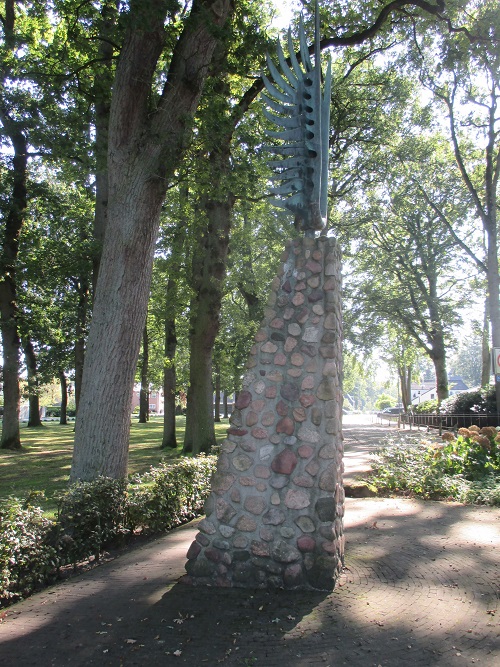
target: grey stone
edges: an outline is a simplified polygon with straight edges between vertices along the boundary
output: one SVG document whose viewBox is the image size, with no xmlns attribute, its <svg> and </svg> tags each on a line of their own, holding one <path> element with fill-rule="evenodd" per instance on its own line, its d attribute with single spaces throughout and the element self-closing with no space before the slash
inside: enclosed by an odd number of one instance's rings
<svg viewBox="0 0 500 667">
<path fill-rule="evenodd" d="M 316 529 L 315 525 L 313 521 L 308 515 L 303 515 L 296 518 L 295 522 L 302 532 L 307 533 L 313 533 Z"/>
<path fill-rule="evenodd" d="M 326 522 L 333 522 L 336 517 L 336 505 L 333 497 L 325 497 L 317 500 L 315 506 L 315 510 L 318 517 L 321 521 Z"/>
<path fill-rule="evenodd" d="M 285 516 L 284 512 L 278 509 L 273 507 L 268 510 L 262 517 L 262 521 L 264 525 L 278 525 L 282 524 L 285 520 Z"/>
<path fill-rule="evenodd" d="M 277 541 L 273 546 L 271 550 L 271 554 L 273 559 L 278 562 L 283 563 L 289 563 L 297 561 L 300 557 L 300 552 L 294 547 L 283 541 Z"/>
</svg>

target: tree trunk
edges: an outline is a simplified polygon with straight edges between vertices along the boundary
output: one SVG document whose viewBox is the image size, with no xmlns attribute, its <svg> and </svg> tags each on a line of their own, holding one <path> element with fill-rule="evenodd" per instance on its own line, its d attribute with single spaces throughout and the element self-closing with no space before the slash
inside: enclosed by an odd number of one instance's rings
<svg viewBox="0 0 500 667">
<path fill-rule="evenodd" d="M 68 402 L 67 379 L 64 371 L 60 371 L 59 376 L 61 395 L 60 421 L 59 420 L 60 425 L 67 425 L 67 408 Z"/>
<path fill-rule="evenodd" d="M 87 317 L 89 301 L 89 282 L 86 278 L 82 278 L 77 283 L 76 288 L 78 297 L 77 310 L 77 318 L 75 334 L 74 360 L 75 366 L 75 401 L 76 411 L 78 411 L 79 401 L 80 400 L 85 354 L 85 344 L 87 325 Z"/>
<path fill-rule="evenodd" d="M 494 229 L 489 226 L 487 237 L 488 241 L 487 262 L 488 271 L 487 278 L 489 302 L 488 301 L 491 326 L 492 344 L 492 348 L 500 349 L 500 292 L 499 281 L 498 260 L 497 239 L 496 224 Z M 496 395 L 497 413 L 500 414 L 500 374 L 496 374 L 494 379 Z"/>
<path fill-rule="evenodd" d="M 220 372 L 220 368 L 216 365 L 215 374 L 215 389 L 214 412 L 214 423 L 220 423 L 221 419 L 220 414 L 221 385 Z"/>
<path fill-rule="evenodd" d="M 194 0 L 190 14 L 174 49 L 166 84 L 154 111 L 149 107 L 153 82 L 156 86 L 156 67 L 166 41 L 165 20 L 169 3 L 145 0 L 131 5 L 128 26 L 116 71 L 110 114 L 108 144 L 108 214 L 85 361 L 76 430 L 71 480 L 90 480 L 102 475 L 123 479 L 127 473 L 131 396 L 142 331 L 145 323 L 153 259 L 162 205 L 169 181 L 179 163 L 218 39 L 217 27 L 223 25 L 231 8 L 230 0 Z"/>
<path fill-rule="evenodd" d="M 434 365 L 436 380 L 437 396 L 438 404 L 441 404 L 442 401 L 449 397 L 448 379 L 446 365 L 446 360 L 444 340 L 435 342 L 432 353 L 431 355 L 430 355 Z"/>
<path fill-rule="evenodd" d="M 139 402 L 139 423 L 147 423 L 149 420 L 149 377 L 148 379 L 149 371 L 149 344 L 147 326 L 144 327 L 142 342 L 143 340 L 143 350 L 141 368 L 141 382 Z"/>
<path fill-rule="evenodd" d="M 174 276 L 168 278 L 166 294 L 165 323 L 165 362 L 163 372 L 164 406 L 164 420 L 163 429 L 162 448 L 177 448 L 176 429 L 176 408 L 175 404 L 176 386 L 176 375 L 175 358 L 177 343 L 175 313 L 175 306 L 177 299 L 177 280 Z"/>
<path fill-rule="evenodd" d="M 43 426 L 40 416 L 39 389 L 36 354 L 32 342 L 28 337 L 23 337 L 23 346 L 26 363 L 27 372 L 28 392 L 29 410 L 28 427 L 39 427 Z"/>
<path fill-rule="evenodd" d="M 12 133 L 9 129 L 13 124 L 1 109 L 3 123 L 11 140 L 14 151 L 13 164 L 13 189 L 4 229 L 0 260 L 1 273 L 0 278 L 0 324 L 3 353 L 3 378 L 4 410 L 0 448 L 17 450 L 21 448 L 19 424 L 20 404 L 21 399 L 19 382 L 21 345 L 18 329 L 18 315 L 16 273 L 16 267 L 19 244 L 19 236 L 27 206 L 27 142 L 23 133 L 12 127 Z"/>
<path fill-rule="evenodd" d="M 190 372 L 187 402 L 186 427 L 183 452 L 209 452 L 216 442 L 215 437 L 213 407 L 212 356 L 215 339 L 219 329 L 219 318 L 222 299 L 223 281 L 225 275 L 231 216 L 234 200 L 229 196 L 225 202 L 207 202 L 205 209 L 208 219 L 207 228 L 202 238 L 199 250 L 195 254 L 193 262 L 193 286 L 195 296 L 191 303 L 190 336 Z"/>
<path fill-rule="evenodd" d="M 228 398 L 227 391 L 224 391 L 223 394 L 223 405 L 224 415 L 224 419 L 228 419 L 229 415 L 228 406 Z"/>
<path fill-rule="evenodd" d="M 492 371 L 492 357 L 489 343 L 490 339 L 489 324 L 489 307 L 488 298 L 486 298 L 484 304 L 484 310 L 483 327 L 481 333 L 482 364 L 481 369 L 481 387 L 489 387 Z"/>
</svg>

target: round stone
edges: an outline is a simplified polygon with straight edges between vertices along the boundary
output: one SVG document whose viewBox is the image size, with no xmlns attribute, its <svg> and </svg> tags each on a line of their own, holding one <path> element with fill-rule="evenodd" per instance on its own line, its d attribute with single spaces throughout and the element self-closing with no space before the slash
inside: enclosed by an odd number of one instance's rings
<svg viewBox="0 0 500 667">
<path fill-rule="evenodd" d="M 285 513 L 275 507 L 271 508 L 263 515 L 262 520 L 263 524 L 268 525 L 278 525 L 282 524 L 285 520 Z"/>
<path fill-rule="evenodd" d="M 313 455 L 315 450 L 314 449 L 311 445 L 303 445 L 299 447 L 297 452 L 300 457 L 305 459 L 309 458 Z"/>
<path fill-rule="evenodd" d="M 307 408 L 314 404 L 316 399 L 314 395 L 306 394 L 302 395 L 301 395 L 299 400 L 301 404 L 304 408 Z"/>
<path fill-rule="evenodd" d="M 292 365 L 301 367 L 304 363 L 304 357 L 299 353 L 293 353 L 291 356 L 291 361 Z"/>
<path fill-rule="evenodd" d="M 290 336 L 286 339 L 284 347 L 285 352 L 289 353 L 290 352 L 297 346 L 297 339 Z"/>
<path fill-rule="evenodd" d="M 303 424 L 299 429 L 297 436 L 299 439 L 307 443 L 311 443 L 313 444 L 318 443 L 320 439 L 320 435 L 318 431 L 309 427 Z"/>
<path fill-rule="evenodd" d="M 301 535 L 297 540 L 297 545 L 298 549 L 302 552 L 312 552 L 315 550 L 316 544 L 315 540 L 309 535 Z"/>
<path fill-rule="evenodd" d="M 235 405 L 235 408 L 240 410 L 247 407 L 250 403 L 252 399 L 252 395 L 249 391 L 243 390 L 238 393 Z"/>
<path fill-rule="evenodd" d="M 295 367 L 293 368 L 289 368 L 287 371 L 287 375 L 294 378 L 297 378 L 301 376 L 303 371 L 301 370 L 303 369 Z"/>
<path fill-rule="evenodd" d="M 301 292 L 297 292 L 292 299 L 292 302 L 295 306 L 299 306 L 303 304 L 305 300 L 304 294 Z"/>
<path fill-rule="evenodd" d="M 288 448 L 281 451 L 272 461 L 271 468 L 275 473 L 283 475 L 290 475 L 295 468 L 298 462 L 297 456 L 295 454 L 291 449 Z"/>
<path fill-rule="evenodd" d="M 292 336 L 299 336 L 301 333 L 301 328 L 298 324 L 294 323 L 292 323 L 288 325 L 288 333 Z"/>
<path fill-rule="evenodd" d="M 281 353 L 277 353 L 274 357 L 274 364 L 278 366 L 282 366 L 286 365 L 287 361 L 287 358 L 285 354 L 280 352 Z"/>
<path fill-rule="evenodd" d="M 243 515 L 237 520 L 236 529 L 245 532 L 252 532 L 256 530 L 257 526 L 255 520 L 247 516 Z"/>
<path fill-rule="evenodd" d="M 305 409 L 302 407 L 298 407 L 293 410 L 293 416 L 296 422 L 301 422 L 305 421 L 307 417 Z"/>
<path fill-rule="evenodd" d="M 264 381 L 260 380 L 260 381 L 255 382 L 254 386 L 254 390 L 256 394 L 262 394 L 265 390 L 266 386 Z"/>
<path fill-rule="evenodd" d="M 266 388 L 265 393 L 265 397 L 268 398 L 275 398 L 277 394 L 277 390 L 276 386 L 270 386 Z"/>
<path fill-rule="evenodd" d="M 266 502 L 262 496 L 247 496 L 244 501 L 244 508 L 250 513 L 255 515 L 259 515 L 263 512 L 266 507 Z"/>
<path fill-rule="evenodd" d="M 259 440 L 264 440 L 268 438 L 268 433 L 266 429 L 260 427 L 256 427 L 252 429 L 251 433 L 253 437 Z"/>
<path fill-rule="evenodd" d="M 261 350 L 261 352 L 274 354 L 277 350 L 277 345 L 269 341 L 268 341 L 262 345 Z"/>
<path fill-rule="evenodd" d="M 294 383 L 288 382 L 290 383 L 285 383 L 281 386 L 280 393 L 282 397 L 286 400 L 291 402 L 295 401 L 299 398 L 300 392 L 299 387 Z"/>
<path fill-rule="evenodd" d="M 285 496 L 284 502 L 286 506 L 290 509 L 303 509 L 309 506 L 311 502 L 309 494 L 305 491 L 301 489 L 297 490 L 293 489 L 289 489 Z"/>
<path fill-rule="evenodd" d="M 250 468 L 254 460 L 249 456 L 245 454 L 239 454 L 233 458 L 232 463 L 234 467 L 237 470 L 241 472 L 246 470 Z"/>
<path fill-rule="evenodd" d="M 314 376 L 310 375 L 307 375 L 303 380 L 301 384 L 301 389 L 304 390 L 310 390 L 314 388 L 315 384 L 315 380 Z"/>
<path fill-rule="evenodd" d="M 274 560 L 281 563 L 292 563 L 300 558 L 300 552 L 294 547 L 283 541 L 279 541 L 272 547 L 271 554 Z"/>
<path fill-rule="evenodd" d="M 293 435 L 295 426 L 294 420 L 287 416 L 280 419 L 276 426 L 276 433 L 283 433 L 287 435 Z"/>
<path fill-rule="evenodd" d="M 258 421 L 258 415 L 254 411 L 250 411 L 246 416 L 246 425 L 250 427 L 255 425 Z"/>
<path fill-rule="evenodd" d="M 310 533 L 314 532 L 316 528 L 314 522 L 309 516 L 304 515 L 298 517 L 295 521 L 296 525 L 299 527 L 302 532 L 306 533 Z"/>
<path fill-rule="evenodd" d="M 274 318 L 270 323 L 269 327 L 276 329 L 281 329 L 284 327 L 284 323 L 283 319 L 279 318 Z"/>
<path fill-rule="evenodd" d="M 271 475 L 271 473 L 268 467 L 264 465 L 256 465 L 254 469 L 254 473 L 255 477 L 262 479 L 268 479 Z"/>
<path fill-rule="evenodd" d="M 268 411 L 262 415 L 261 422 L 262 425 L 266 427 L 266 426 L 270 426 L 274 423 L 275 419 L 275 414 L 272 412 Z"/>
<path fill-rule="evenodd" d="M 252 402 L 250 406 L 252 410 L 256 412 L 256 413 L 260 413 L 263 409 L 265 407 L 266 403 L 263 399 L 257 399 Z"/>
</svg>

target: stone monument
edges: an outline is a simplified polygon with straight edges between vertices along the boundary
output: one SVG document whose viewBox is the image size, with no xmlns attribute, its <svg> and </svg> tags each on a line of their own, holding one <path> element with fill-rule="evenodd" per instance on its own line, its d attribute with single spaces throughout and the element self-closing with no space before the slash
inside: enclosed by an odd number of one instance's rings
<svg viewBox="0 0 500 667">
<path fill-rule="evenodd" d="M 327 70 L 324 96 L 321 92 L 318 12 L 316 7 L 315 64 L 311 64 L 302 22 L 300 28 L 300 57 L 304 70 L 293 53 L 289 30 L 290 69 L 279 45 L 277 54 L 286 80 L 268 58 L 269 69 L 276 85 L 263 77 L 268 94 L 264 100 L 279 116 L 266 112 L 267 117 L 286 129 L 267 133 L 283 142 L 271 149 L 283 158 L 271 162 L 283 184 L 273 191 L 284 199 L 277 202 L 291 211 L 306 237 L 288 243 L 279 273 L 273 282 L 264 320 L 255 340 L 222 449 L 199 531 L 187 554 L 185 584 L 266 588 L 331 589 L 342 566 L 344 548 L 343 527 L 344 493 L 342 483 L 342 378 L 340 253 L 334 239 L 314 234 L 325 225 L 327 199 L 330 66 Z"/>
</svg>

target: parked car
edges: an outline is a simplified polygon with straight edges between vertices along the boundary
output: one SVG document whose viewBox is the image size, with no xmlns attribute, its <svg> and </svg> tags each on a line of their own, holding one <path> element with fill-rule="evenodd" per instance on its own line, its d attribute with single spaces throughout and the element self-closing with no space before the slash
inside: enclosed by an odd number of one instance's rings
<svg viewBox="0 0 500 667">
<path fill-rule="evenodd" d="M 382 419 L 384 418 L 388 418 L 392 416 L 397 416 L 405 412 L 403 407 L 389 407 L 377 413 L 377 417 Z"/>
</svg>

